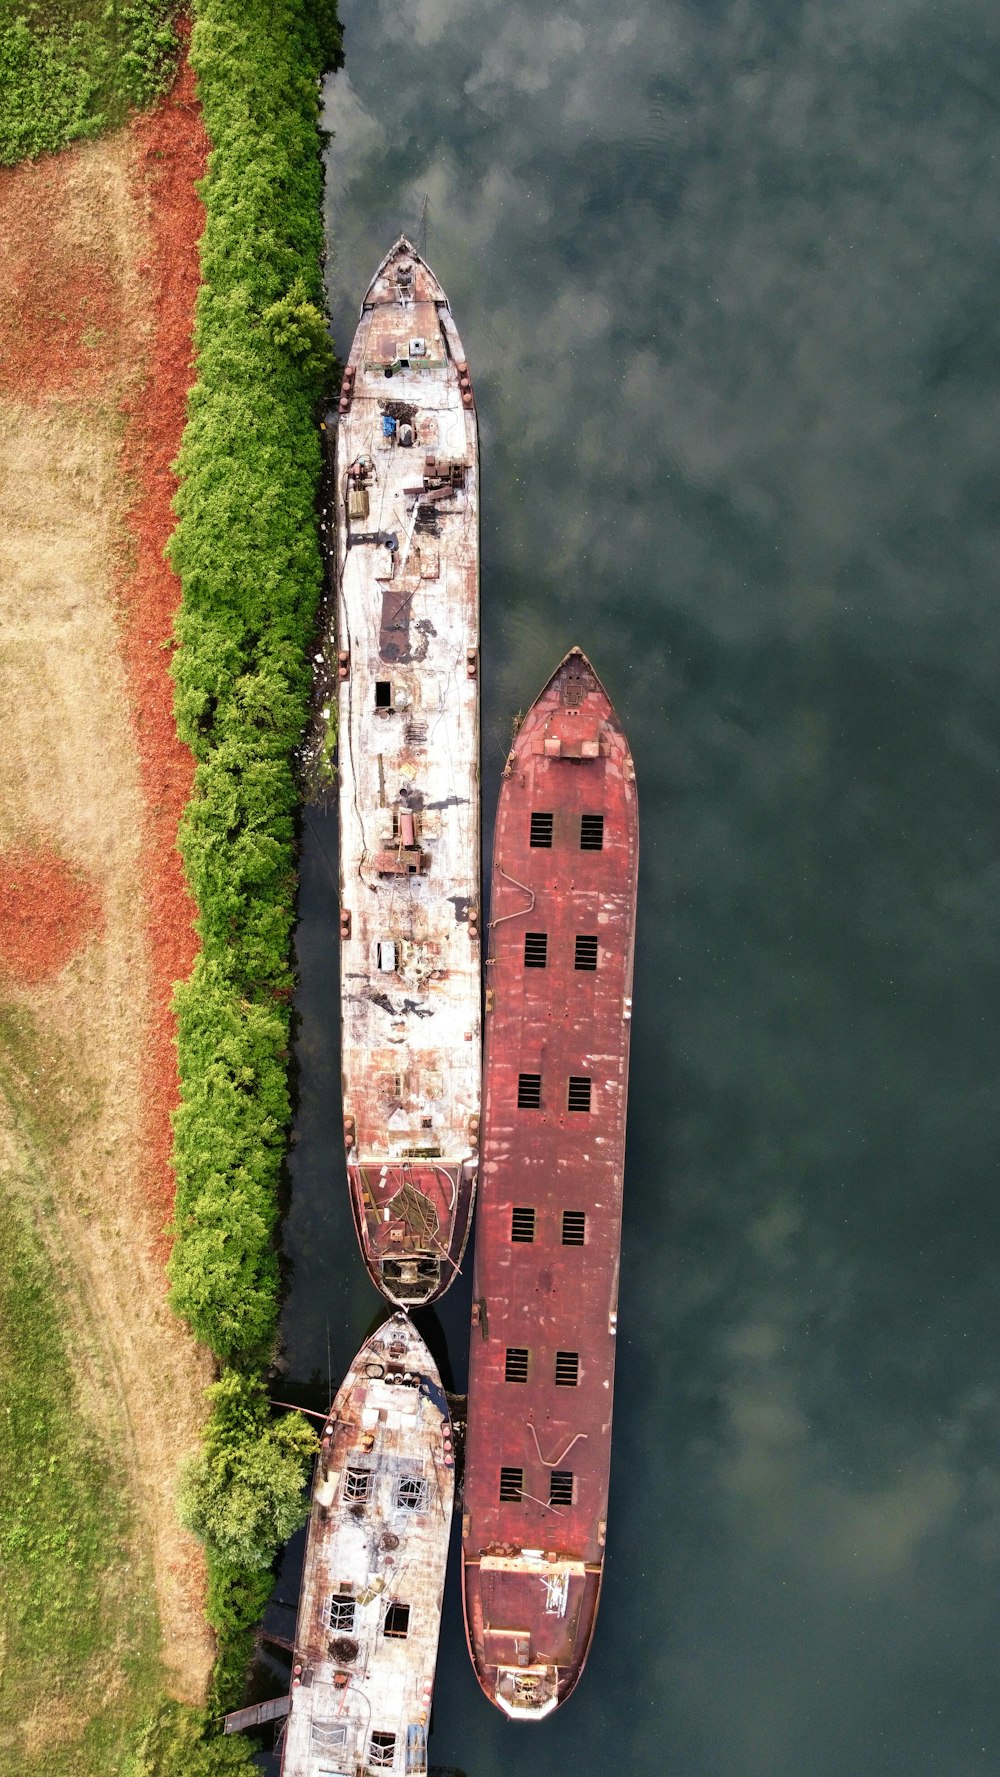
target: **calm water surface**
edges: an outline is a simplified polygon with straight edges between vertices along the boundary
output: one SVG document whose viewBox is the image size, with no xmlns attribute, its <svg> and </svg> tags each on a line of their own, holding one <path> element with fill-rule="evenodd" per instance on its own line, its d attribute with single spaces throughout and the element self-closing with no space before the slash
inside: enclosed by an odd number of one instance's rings
<svg viewBox="0 0 1000 1777">
<path fill-rule="evenodd" d="M 447 1598 L 431 1757 L 477 1777 L 904 1777 L 966 1777 L 1000 1769 L 1000 1102 L 1000 983 L 998 499 L 1000 28 L 993 0 L 636 0 L 619 11 L 590 0 L 345 0 L 347 67 L 328 87 L 330 292 L 338 343 L 347 352 L 363 287 L 401 229 L 420 237 L 451 298 L 478 390 L 483 459 L 484 789 L 490 817 L 511 722 L 574 641 L 589 652 L 623 715 L 638 766 L 643 840 L 615 1451 L 606 1590 L 590 1667 L 566 1710 L 536 1729 L 508 1727 L 480 1696 L 465 1653 L 457 1588 Z M 338 1378 L 380 1308 L 354 1249 L 339 1155 L 333 821 L 311 814 L 304 856 L 299 1130 L 287 1240 L 293 1270 L 285 1327 L 292 1386 Z M 454 1383 L 464 1382 L 467 1287 L 424 1324 Z"/>
</svg>

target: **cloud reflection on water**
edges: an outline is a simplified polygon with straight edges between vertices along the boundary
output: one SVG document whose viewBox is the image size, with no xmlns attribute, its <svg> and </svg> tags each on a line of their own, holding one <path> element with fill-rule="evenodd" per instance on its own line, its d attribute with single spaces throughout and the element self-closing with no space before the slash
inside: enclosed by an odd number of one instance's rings
<svg viewBox="0 0 1000 1777">
<path fill-rule="evenodd" d="M 347 72 L 331 84 L 332 300 L 343 345 L 374 263 L 400 228 L 416 234 L 428 198 L 429 257 L 448 289 L 473 367 L 483 428 L 486 771 L 495 779 L 513 711 L 528 702 L 570 640 L 589 647 L 625 718 L 638 764 L 644 851 L 610 1571 L 593 1665 L 567 1713 L 528 1741 L 497 1724 L 474 1699 L 453 1621 L 439 1688 L 435 1756 L 484 1776 L 604 1771 L 609 1761 L 685 1777 L 966 1777 L 996 1764 L 1000 1554 L 997 1181 L 1000 925 L 996 419 L 1000 364 L 994 174 L 1000 143 L 1000 35 L 986 0 L 889 0 L 889 4 L 647 0 L 614 19 L 593 0 L 551 7 L 450 0 L 348 0 Z"/>
</svg>

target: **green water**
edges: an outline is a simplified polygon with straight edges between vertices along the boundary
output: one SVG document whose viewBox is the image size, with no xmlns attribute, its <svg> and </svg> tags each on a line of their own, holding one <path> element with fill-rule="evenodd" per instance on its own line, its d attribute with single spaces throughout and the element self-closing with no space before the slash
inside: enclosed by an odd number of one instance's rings
<svg viewBox="0 0 1000 1777">
<path fill-rule="evenodd" d="M 618 705 L 637 761 L 643 842 L 612 1505 L 606 1587 L 591 1664 L 571 1704 L 540 1728 L 508 1727 L 479 1695 L 464 1649 L 457 1590 L 447 1599 L 431 1756 L 477 1777 L 661 1777 L 968 1777 L 1000 1768 L 1000 1227 L 996 1207 L 1000 1143 L 998 537 L 1000 20 L 986 0 L 729 0 L 495 5 L 483 0 L 345 0 L 347 69 L 329 85 L 330 301 L 343 350 L 371 271 L 401 229 L 419 236 L 451 299 L 478 391 L 483 460 L 484 792 L 491 812 L 512 713 L 528 704 L 570 643 L 585 647 Z M 342 1195 L 335 1029 L 333 823 L 312 815 L 304 863 L 299 1128 L 287 1246 L 294 1266 L 286 1325 L 292 1378 L 325 1377 L 328 1319 L 334 1375 L 345 1366 L 379 1307 L 356 1256 Z M 461 1382 L 468 1301 L 453 1291 L 430 1329 Z"/>
</svg>

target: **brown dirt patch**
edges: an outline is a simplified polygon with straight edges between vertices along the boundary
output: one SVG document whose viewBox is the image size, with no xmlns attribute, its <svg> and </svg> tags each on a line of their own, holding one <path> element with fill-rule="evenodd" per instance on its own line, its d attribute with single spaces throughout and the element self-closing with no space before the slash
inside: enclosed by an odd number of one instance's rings
<svg viewBox="0 0 1000 1777">
<path fill-rule="evenodd" d="M 30 851 L 25 848 L 0 855 L 0 973 L 20 983 L 36 983 L 59 971 L 92 933 L 103 927 L 101 900 L 95 884 L 52 850 Z"/>
<path fill-rule="evenodd" d="M 0 308 L 0 390 L 38 401 L 54 394 L 97 394 L 121 363 L 128 319 L 120 256 L 109 249 L 109 215 L 123 171 L 101 153 L 102 144 L 88 144 L 69 151 L 66 155 L 0 171 L 0 282 L 6 297 Z M 79 212 L 80 227 L 74 236 L 65 226 L 71 206 Z"/>
</svg>

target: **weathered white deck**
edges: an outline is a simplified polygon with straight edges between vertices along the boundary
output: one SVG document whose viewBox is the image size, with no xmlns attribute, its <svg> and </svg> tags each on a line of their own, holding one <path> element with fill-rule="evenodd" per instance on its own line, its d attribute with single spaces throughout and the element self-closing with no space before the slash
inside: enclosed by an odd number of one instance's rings
<svg viewBox="0 0 1000 1777">
<path fill-rule="evenodd" d="M 438 1372 L 426 1347 L 405 1315 L 396 1314 L 362 1347 L 330 1410 L 318 1459 L 296 1631 L 292 1702 L 284 1739 L 282 1777 L 354 1777 L 357 1772 L 388 1772 L 415 1777 L 426 1770 L 426 1731 L 433 1685 L 454 1493 L 451 1421 Z"/>
<path fill-rule="evenodd" d="M 410 244 L 402 239 L 383 262 L 367 294 L 345 374 L 337 432 L 340 866 L 342 920 L 342 1059 L 345 1129 L 355 1214 L 366 1262 L 377 1285 L 396 1303 L 429 1301 L 452 1281 L 467 1235 L 477 1164 L 480 1097 L 480 864 L 478 676 L 478 445 L 474 403 L 462 348 L 443 290 Z"/>
</svg>

